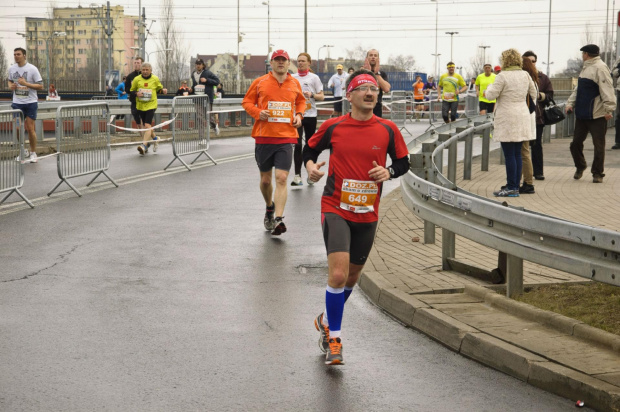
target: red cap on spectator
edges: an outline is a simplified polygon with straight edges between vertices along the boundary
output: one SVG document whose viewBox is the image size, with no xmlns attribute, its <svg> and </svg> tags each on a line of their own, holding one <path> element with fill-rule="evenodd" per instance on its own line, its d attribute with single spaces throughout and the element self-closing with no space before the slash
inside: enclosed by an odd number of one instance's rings
<svg viewBox="0 0 620 412">
<path fill-rule="evenodd" d="M 501 69 L 502 68 L 498 65 L 494 67 L 494 71 L 500 71 Z"/>
<path fill-rule="evenodd" d="M 278 50 L 277 50 L 272 53 L 271 60 L 273 60 L 277 57 L 283 57 L 287 59 L 288 60 L 290 60 L 289 56 L 287 52 L 281 49 L 280 49 Z"/>
</svg>

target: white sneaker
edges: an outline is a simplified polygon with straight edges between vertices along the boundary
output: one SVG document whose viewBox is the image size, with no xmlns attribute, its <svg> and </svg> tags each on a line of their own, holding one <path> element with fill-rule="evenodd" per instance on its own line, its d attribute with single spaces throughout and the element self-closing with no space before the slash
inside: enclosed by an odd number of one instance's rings
<svg viewBox="0 0 620 412">
<path fill-rule="evenodd" d="M 216 136 L 219 136 L 220 134 L 220 130 L 219 125 L 216 124 L 215 128 L 215 132 Z"/>
<path fill-rule="evenodd" d="M 308 185 L 312 186 L 312 184 L 313 186 L 315 182 L 313 181 L 308 177 L 307 180 Z"/>
<path fill-rule="evenodd" d="M 293 181 L 291 182 L 291 186 L 302 186 L 303 184 L 302 180 L 300 175 L 295 175 Z"/>
<path fill-rule="evenodd" d="M 24 161 L 25 163 L 28 159 L 29 161 L 30 153 L 28 149 L 24 149 Z M 22 161 L 21 157 L 18 155 L 15 159 L 15 161 Z"/>
<path fill-rule="evenodd" d="M 30 163 L 37 163 L 38 161 L 37 156 L 35 152 L 31 152 L 29 159 L 30 159 Z"/>
</svg>

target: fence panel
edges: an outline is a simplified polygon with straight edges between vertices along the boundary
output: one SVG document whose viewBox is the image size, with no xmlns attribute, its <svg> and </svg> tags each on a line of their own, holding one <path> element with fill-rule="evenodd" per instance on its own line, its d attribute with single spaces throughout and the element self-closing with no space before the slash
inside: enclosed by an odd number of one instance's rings
<svg viewBox="0 0 620 412">
<path fill-rule="evenodd" d="M 190 164 L 194 164 L 200 156 L 205 155 L 215 164 L 218 164 L 208 152 L 210 145 L 210 121 L 212 116 L 209 99 L 207 95 L 194 95 L 192 96 L 178 96 L 173 99 L 171 118 L 175 119 L 172 125 L 172 144 L 174 159 L 163 169 L 166 170 L 177 159 L 191 172 L 190 166 L 180 156 L 198 154 Z"/>
<path fill-rule="evenodd" d="M 24 166 L 21 160 L 25 158 L 24 142 L 25 138 L 24 129 L 24 118 L 23 113 L 19 110 L 6 110 L 0 112 L 0 194 L 7 193 L 0 201 L 0 205 L 14 193 L 18 194 L 32 209 L 35 206 L 23 195 L 19 189 L 23 185 L 24 179 Z"/>
<path fill-rule="evenodd" d="M 96 173 L 95 177 L 86 185 L 89 186 L 102 174 L 118 188 L 117 184 L 106 172 L 110 163 L 110 135 L 108 127 L 108 118 L 110 114 L 108 104 L 104 102 L 89 103 L 61 106 L 57 108 L 56 125 L 57 153 L 57 168 L 60 181 L 48 194 L 49 197 L 64 181 L 80 198 L 82 194 L 67 180 L 76 177 Z"/>
</svg>

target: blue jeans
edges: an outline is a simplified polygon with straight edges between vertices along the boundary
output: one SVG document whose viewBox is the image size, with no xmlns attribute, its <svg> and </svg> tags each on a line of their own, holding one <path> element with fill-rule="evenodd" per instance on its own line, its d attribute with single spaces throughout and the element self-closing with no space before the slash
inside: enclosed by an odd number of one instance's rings
<svg viewBox="0 0 620 412">
<path fill-rule="evenodd" d="M 507 179 L 507 188 L 510 190 L 518 190 L 520 185 L 520 179 L 522 172 L 522 167 L 521 148 L 522 142 L 501 142 L 501 147 L 504 153 Z"/>
</svg>

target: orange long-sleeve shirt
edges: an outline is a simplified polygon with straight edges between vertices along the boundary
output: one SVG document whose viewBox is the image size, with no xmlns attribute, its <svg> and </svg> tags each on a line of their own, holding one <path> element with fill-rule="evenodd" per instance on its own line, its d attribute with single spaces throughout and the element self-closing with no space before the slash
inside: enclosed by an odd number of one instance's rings
<svg viewBox="0 0 620 412">
<path fill-rule="evenodd" d="M 304 113 L 306 105 L 306 100 L 302 92 L 300 83 L 289 74 L 281 85 L 271 72 L 254 80 L 243 99 L 242 106 L 250 116 L 256 120 L 252 130 L 252 136 L 258 144 L 270 144 L 297 143 L 298 135 L 296 128 L 291 125 L 295 113 Z M 270 110 L 270 116 L 268 120 L 260 120 L 260 114 L 261 110 Z"/>
</svg>

